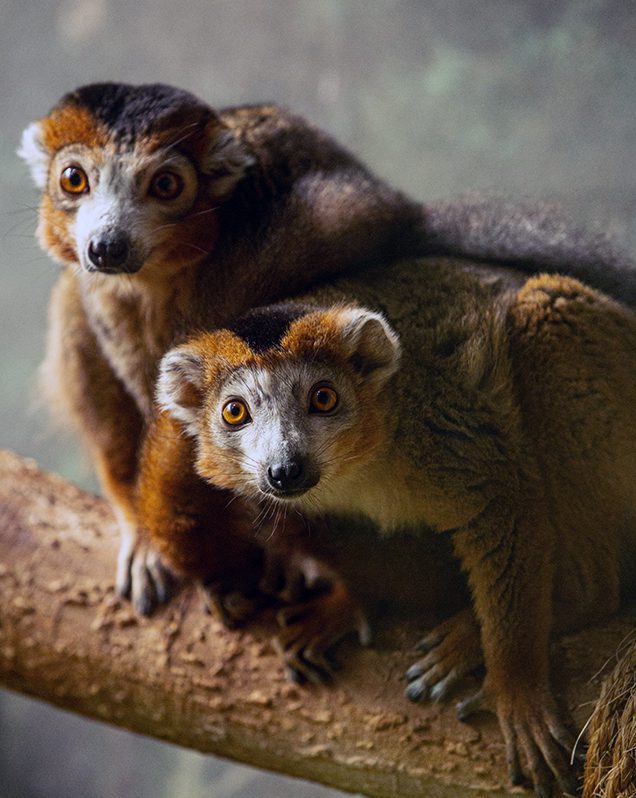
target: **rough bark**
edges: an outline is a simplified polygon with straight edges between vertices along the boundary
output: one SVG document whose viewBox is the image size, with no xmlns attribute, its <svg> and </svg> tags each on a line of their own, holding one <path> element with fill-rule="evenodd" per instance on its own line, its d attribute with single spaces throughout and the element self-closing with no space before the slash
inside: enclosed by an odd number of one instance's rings
<svg viewBox="0 0 636 798">
<path fill-rule="evenodd" d="M 339 653 L 346 662 L 334 687 L 304 688 L 287 683 L 271 640 L 274 625 L 267 612 L 241 632 L 227 631 L 217 620 L 205 614 L 196 591 L 185 587 L 168 607 L 148 619 L 139 618 L 113 594 L 113 578 L 117 543 L 114 519 L 105 503 L 8 452 L 0 452 L 0 684 L 80 713 L 185 746 L 379 798 L 419 796 L 503 796 L 520 792 L 507 786 L 502 740 L 493 717 L 485 716 L 472 726 L 457 722 L 452 706 L 412 706 L 403 695 L 402 673 L 415 657 L 410 649 L 418 631 L 406 626 L 391 633 L 377 648 L 363 650 L 345 643 Z M 581 726 L 587 719 L 599 690 L 599 669 L 633 626 L 633 619 L 617 617 L 605 625 L 565 639 L 553 647 L 557 685 L 568 685 L 560 694 Z"/>
</svg>

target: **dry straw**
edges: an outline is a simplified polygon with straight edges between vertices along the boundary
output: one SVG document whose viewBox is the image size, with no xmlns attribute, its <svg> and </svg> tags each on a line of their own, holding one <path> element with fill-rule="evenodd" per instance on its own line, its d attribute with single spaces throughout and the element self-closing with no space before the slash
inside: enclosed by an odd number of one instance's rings
<svg viewBox="0 0 636 798">
<path fill-rule="evenodd" d="M 589 734 L 589 745 L 585 770 L 583 798 L 636 798 L 636 639 L 633 634 L 620 648 L 618 664 L 603 684 L 600 697 L 590 721 Z"/>
</svg>

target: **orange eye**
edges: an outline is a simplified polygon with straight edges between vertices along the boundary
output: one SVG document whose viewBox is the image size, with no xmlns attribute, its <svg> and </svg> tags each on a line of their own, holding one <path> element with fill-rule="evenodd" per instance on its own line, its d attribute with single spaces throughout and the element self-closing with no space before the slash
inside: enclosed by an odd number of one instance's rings
<svg viewBox="0 0 636 798">
<path fill-rule="evenodd" d="M 237 426 L 247 423 L 250 419 L 250 417 L 246 406 L 242 401 L 234 399 L 225 404 L 222 410 L 222 414 L 224 421 L 230 425 Z"/>
<path fill-rule="evenodd" d="M 335 390 L 327 386 L 315 386 L 310 393 L 310 402 L 309 413 L 327 413 L 333 410 L 338 405 L 338 395 Z"/>
<path fill-rule="evenodd" d="M 184 182 L 181 176 L 171 171 L 159 171 L 153 178 L 150 185 L 149 193 L 158 199 L 168 201 L 176 199 L 182 192 L 184 188 Z"/>
<path fill-rule="evenodd" d="M 72 195 L 77 195 L 89 192 L 89 184 L 87 175 L 81 168 L 74 166 L 68 166 L 62 172 L 60 178 L 60 186 L 65 193 Z"/>
</svg>

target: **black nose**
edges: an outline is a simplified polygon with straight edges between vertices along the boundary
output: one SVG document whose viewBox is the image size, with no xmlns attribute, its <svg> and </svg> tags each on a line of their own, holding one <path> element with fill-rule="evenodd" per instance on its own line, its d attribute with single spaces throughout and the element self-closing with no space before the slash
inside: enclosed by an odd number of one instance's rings
<svg viewBox="0 0 636 798">
<path fill-rule="evenodd" d="M 110 272 L 125 271 L 123 267 L 128 258 L 130 248 L 127 235 L 123 233 L 111 233 L 90 240 L 88 250 L 88 257 L 91 263 L 100 270 Z"/>
<path fill-rule="evenodd" d="M 304 476 L 304 470 L 302 462 L 298 459 L 291 459 L 285 462 L 274 464 L 268 468 L 267 474 L 270 485 L 278 490 L 289 491 L 300 488 L 302 484 Z"/>
</svg>

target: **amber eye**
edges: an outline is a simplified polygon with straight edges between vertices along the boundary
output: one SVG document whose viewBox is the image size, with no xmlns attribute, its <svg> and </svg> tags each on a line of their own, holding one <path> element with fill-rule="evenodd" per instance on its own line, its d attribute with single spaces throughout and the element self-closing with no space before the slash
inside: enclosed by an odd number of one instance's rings
<svg viewBox="0 0 636 798">
<path fill-rule="evenodd" d="M 184 188 L 184 182 L 181 176 L 171 171 L 161 171 L 154 176 L 150 184 L 149 193 L 153 196 L 161 200 L 174 200 L 181 194 Z"/>
<path fill-rule="evenodd" d="M 310 401 L 309 412 L 318 413 L 327 413 L 333 410 L 338 405 L 338 395 L 335 390 L 327 386 L 315 386 L 310 393 Z"/>
<path fill-rule="evenodd" d="M 60 186 L 65 193 L 73 195 L 77 195 L 89 192 L 89 184 L 87 175 L 81 168 L 74 166 L 67 166 L 62 172 L 60 178 Z"/>
<path fill-rule="evenodd" d="M 233 426 L 237 426 L 247 423 L 250 419 L 250 417 L 246 406 L 242 401 L 234 399 L 225 404 L 222 411 L 222 415 L 225 422 Z"/>
</svg>

